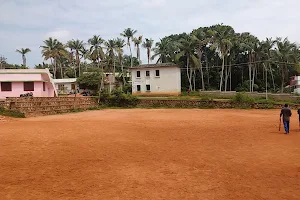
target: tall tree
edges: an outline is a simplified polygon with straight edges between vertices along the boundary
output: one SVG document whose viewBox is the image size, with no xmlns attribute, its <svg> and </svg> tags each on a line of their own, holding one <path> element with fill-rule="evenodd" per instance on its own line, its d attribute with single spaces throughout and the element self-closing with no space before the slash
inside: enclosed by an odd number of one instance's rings
<svg viewBox="0 0 300 200">
<path fill-rule="evenodd" d="M 0 69 L 5 69 L 5 65 L 8 64 L 6 62 L 7 58 L 1 55 L 0 56 Z"/>
<path fill-rule="evenodd" d="M 101 35 L 94 35 L 90 40 L 89 38 L 88 42 L 91 46 L 90 49 L 91 55 L 91 59 L 98 64 L 98 68 L 102 67 L 101 68 L 100 77 L 99 97 L 98 101 L 100 102 L 101 94 L 102 90 L 104 86 L 104 73 L 103 64 L 102 66 L 100 62 L 104 59 L 105 55 L 103 51 L 103 49 L 101 45 L 105 42 L 104 41 L 100 36 Z"/>
<path fill-rule="evenodd" d="M 202 90 L 205 90 L 204 76 L 202 66 L 202 59 L 204 52 L 205 47 L 207 46 L 210 41 L 211 43 L 211 37 L 213 36 L 214 32 L 209 29 L 200 28 L 198 29 L 193 31 L 191 35 L 192 39 L 195 43 L 196 52 L 199 60 L 199 69 L 201 76 Z"/>
<path fill-rule="evenodd" d="M 151 53 L 152 48 L 153 44 L 154 41 L 150 38 L 151 39 L 145 38 L 145 40 L 143 44 L 142 45 L 146 50 L 147 48 L 147 54 L 148 64 L 150 63 Z"/>
<path fill-rule="evenodd" d="M 23 49 L 25 48 L 20 48 L 22 49 L 17 49 L 16 52 L 20 53 L 22 55 L 23 65 L 25 68 L 26 66 L 26 56 L 25 55 L 30 52 L 32 51 L 28 48 Z"/>
<path fill-rule="evenodd" d="M 44 44 L 45 45 L 41 46 L 42 50 L 42 54 L 45 60 L 49 60 L 50 59 L 51 64 L 53 67 L 53 74 L 54 78 L 56 78 L 57 72 L 57 67 L 59 64 L 58 58 L 61 56 L 63 56 L 67 57 L 67 53 L 63 44 L 56 39 L 53 39 L 51 36 L 50 38 L 44 41 L 43 40 Z M 63 73 L 62 72 L 62 67 L 61 70 L 61 77 Z M 63 78 L 62 76 L 61 78 Z M 61 65 L 60 66 L 61 68 Z"/>
<path fill-rule="evenodd" d="M 124 53 L 123 49 L 125 45 L 125 41 L 123 39 L 119 38 L 117 38 L 116 41 L 116 51 L 118 55 L 119 64 L 120 64 L 122 72 L 123 83 L 125 86 L 126 82 L 124 70 L 123 59 L 123 51 Z"/>
<path fill-rule="evenodd" d="M 195 44 L 192 38 L 190 36 L 186 38 L 182 38 L 177 44 L 178 47 L 180 51 L 176 56 L 176 60 L 178 60 L 181 58 L 185 59 L 187 61 L 185 61 L 187 76 L 189 83 L 189 89 L 192 90 L 193 90 L 192 84 L 192 80 L 193 72 L 195 76 L 195 74 L 194 70 L 197 67 L 199 67 L 200 64 L 198 59 L 197 58 L 194 54 L 195 46 Z M 191 69 L 191 68 L 192 65 L 195 68 L 193 69 Z"/>
<path fill-rule="evenodd" d="M 154 53 L 152 57 L 151 58 L 153 61 L 157 56 L 158 58 L 156 63 L 164 63 L 172 61 L 172 57 L 171 54 L 174 53 L 174 45 L 175 44 L 171 43 L 171 40 L 166 38 L 164 39 L 160 39 L 160 42 L 157 42 L 154 48 L 153 49 Z"/>
<path fill-rule="evenodd" d="M 133 66 L 133 62 L 132 53 L 130 41 L 137 32 L 138 31 L 130 28 L 128 28 L 124 30 L 123 33 L 119 34 L 122 36 L 126 38 L 127 38 L 127 44 L 130 50 L 131 62 L 131 67 Z"/>
<path fill-rule="evenodd" d="M 111 61 L 113 65 L 113 84 L 115 84 L 116 67 L 115 60 L 115 56 L 116 44 L 116 40 L 114 39 L 110 39 L 112 40 L 109 40 L 106 42 L 105 43 L 108 53 L 109 60 L 109 64 Z"/>
<path fill-rule="evenodd" d="M 234 31 L 232 27 L 218 24 L 218 25 L 213 26 L 211 27 L 213 31 L 213 46 L 211 47 L 215 48 L 219 55 L 222 60 L 222 68 L 220 77 L 221 77 L 219 89 L 221 93 L 222 90 L 224 73 L 225 61 L 225 57 L 229 54 L 232 44 L 231 40 L 233 35 L 234 35 Z"/>
<path fill-rule="evenodd" d="M 81 51 L 84 47 L 84 42 L 82 40 L 78 40 L 78 39 L 76 40 L 71 40 L 67 42 L 67 48 L 68 46 L 71 50 L 71 52 L 75 51 L 75 56 L 76 64 L 78 68 L 79 72 L 79 76 L 81 75 L 80 62 L 80 55 Z"/>
<path fill-rule="evenodd" d="M 137 54 L 137 58 L 139 62 L 139 64 L 141 64 L 140 55 L 140 45 L 142 42 L 142 36 L 140 36 L 137 38 L 133 37 L 132 41 L 133 41 L 136 48 Z"/>
<path fill-rule="evenodd" d="M 281 92 L 283 93 L 284 86 L 285 82 L 285 77 L 287 76 L 288 72 L 288 66 L 289 62 L 290 62 L 294 63 L 296 60 L 296 56 L 294 53 L 296 48 L 296 44 L 289 41 L 288 38 L 286 38 L 282 40 L 283 39 L 279 37 L 277 38 L 276 39 L 276 47 L 274 53 L 274 57 L 277 62 L 280 67 L 281 65 Z"/>
</svg>

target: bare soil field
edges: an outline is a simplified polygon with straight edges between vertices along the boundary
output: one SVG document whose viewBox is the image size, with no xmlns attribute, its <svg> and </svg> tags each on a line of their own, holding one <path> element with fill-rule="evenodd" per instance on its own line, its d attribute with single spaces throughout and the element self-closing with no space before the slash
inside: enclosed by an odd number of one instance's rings
<svg viewBox="0 0 300 200">
<path fill-rule="evenodd" d="M 172 200 L 179 199 L 226 200 L 230 199 L 245 200 L 261 199 L 280 200 L 300 200 L 300 133 L 298 129 L 298 117 L 293 110 L 290 136 L 278 131 L 279 117 L 279 110 L 216 110 L 180 109 L 131 109 L 129 110 L 105 110 L 71 114 L 11 120 L 0 122 L 0 200 L 11 199 L 21 200 L 32 199 L 57 199 L 61 200 L 70 199 L 104 200 L 109 199 L 131 200 L 136 199 L 168 199 Z"/>
</svg>

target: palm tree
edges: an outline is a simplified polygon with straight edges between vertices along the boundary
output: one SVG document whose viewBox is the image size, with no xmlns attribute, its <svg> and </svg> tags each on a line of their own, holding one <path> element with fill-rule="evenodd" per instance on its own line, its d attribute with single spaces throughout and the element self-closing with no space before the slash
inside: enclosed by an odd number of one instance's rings
<svg viewBox="0 0 300 200">
<path fill-rule="evenodd" d="M 125 45 L 125 41 L 123 39 L 119 38 L 117 38 L 116 41 L 116 51 L 118 55 L 119 62 L 121 66 L 123 81 L 124 86 L 126 83 L 124 71 L 123 60 L 123 48 Z"/>
<path fill-rule="evenodd" d="M 278 37 L 277 39 L 276 37 L 276 46 L 273 57 L 279 64 L 280 66 L 281 62 L 283 66 L 281 68 L 281 91 L 283 94 L 283 90 L 285 81 L 285 74 L 289 73 L 288 72 L 288 63 L 291 62 L 295 62 L 296 58 L 295 51 L 296 47 L 297 47 L 295 43 L 291 43 L 286 37 L 283 41 L 282 38 Z"/>
<path fill-rule="evenodd" d="M 50 59 L 51 65 L 54 66 L 53 69 L 53 75 L 55 79 L 56 77 L 57 69 L 58 59 L 60 56 L 64 56 L 67 57 L 67 53 L 63 44 L 56 39 L 53 39 L 51 36 L 50 38 L 44 41 L 43 40 L 44 44 L 43 46 L 39 46 L 42 48 L 42 54 L 45 60 L 46 60 Z M 63 76 L 62 67 L 61 69 L 61 76 Z"/>
<path fill-rule="evenodd" d="M 229 55 L 230 49 L 232 46 L 231 38 L 234 34 L 234 32 L 233 28 L 229 26 L 225 26 L 221 24 L 222 25 L 216 25 L 212 27 L 214 32 L 213 33 L 213 46 L 211 47 L 215 48 L 219 55 L 222 60 L 222 64 L 221 77 L 219 90 L 222 91 L 223 80 L 224 74 L 225 61 L 225 57 Z"/>
<path fill-rule="evenodd" d="M 157 42 L 154 48 L 153 49 L 154 53 L 152 57 L 151 56 L 151 60 L 153 60 L 157 57 L 159 57 L 156 63 L 165 63 L 171 61 L 172 59 L 170 54 L 175 52 L 173 50 L 173 45 L 169 39 L 160 39 L 160 42 Z"/>
<path fill-rule="evenodd" d="M 21 48 L 19 51 L 17 48 L 16 52 L 20 53 L 22 55 L 23 65 L 25 68 L 26 66 L 26 58 L 25 54 L 29 53 L 30 52 L 32 51 L 28 48 L 23 49 L 25 48 Z"/>
<path fill-rule="evenodd" d="M 139 64 L 141 64 L 140 55 L 140 45 L 142 42 L 142 36 L 137 37 L 139 38 L 132 38 L 132 42 L 133 40 L 135 47 L 136 45 L 137 54 L 137 58 L 139 62 Z"/>
<path fill-rule="evenodd" d="M 267 77 L 267 72 L 268 70 L 266 69 L 269 69 L 271 75 L 273 86 L 274 92 L 275 90 L 275 83 L 273 74 L 272 70 L 273 71 L 270 63 L 271 55 L 271 50 L 275 44 L 275 41 L 271 38 L 266 38 L 266 41 L 263 41 L 261 42 L 262 52 L 264 59 L 265 60 L 263 64 L 265 66 L 266 70 L 266 75 Z"/>
<path fill-rule="evenodd" d="M 86 60 L 89 59 L 90 55 L 90 51 L 84 47 L 80 49 L 81 60 L 82 58 L 84 61 L 84 62 L 86 69 L 85 69 L 87 72 L 87 65 Z"/>
<path fill-rule="evenodd" d="M 150 38 L 151 39 L 145 38 L 145 42 L 141 45 L 146 49 L 147 49 L 147 51 L 148 65 L 150 62 L 151 54 L 152 46 L 154 41 Z"/>
<path fill-rule="evenodd" d="M 115 84 L 115 74 L 116 76 L 115 71 L 116 71 L 115 58 L 115 54 L 116 44 L 116 40 L 112 39 L 113 40 L 107 40 L 109 41 L 105 42 L 105 45 L 107 49 L 109 58 L 112 63 L 113 61 L 113 84 Z"/>
<path fill-rule="evenodd" d="M 196 48 L 196 52 L 199 60 L 199 69 L 201 76 L 202 90 L 205 90 L 204 76 L 202 68 L 202 59 L 204 52 L 204 48 L 209 44 L 207 43 L 211 42 L 211 37 L 213 36 L 214 32 L 208 29 L 209 30 L 205 30 L 201 28 L 200 28 L 195 31 L 193 31 L 192 36 L 191 34 L 192 39 L 195 43 Z"/>
<path fill-rule="evenodd" d="M 81 51 L 84 47 L 84 42 L 80 40 L 76 39 L 78 40 L 71 40 L 67 42 L 67 48 L 68 46 L 71 50 L 71 53 L 74 49 L 75 50 L 76 64 L 77 66 L 79 71 L 79 75 L 81 74 L 80 65 L 80 53 Z"/>
<path fill-rule="evenodd" d="M 104 41 L 100 36 L 101 35 L 95 35 L 90 39 L 89 38 L 88 42 L 91 46 L 90 48 L 91 58 L 93 61 L 97 61 L 98 64 L 98 68 L 100 68 L 100 61 L 104 59 L 105 55 L 104 56 L 103 48 L 100 46 L 102 45 Z M 100 102 L 100 100 L 102 89 L 104 86 L 104 76 L 103 78 L 104 72 L 103 65 L 101 65 L 101 70 L 100 74 L 101 78 L 100 79 L 99 96 L 98 102 Z"/>
<path fill-rule="evenodd" d="M 193 40 L 189 35 L 187 38 L 184 38 L 180 39 L 178 44 L 177 45 L 180 51 L 181 52 L 176 55 L 176 60 L 178 60 L 181 58 L 185 58 L 186 60 L 185 65 L 186 63 L 187 76 L 189 83 L 189 89 L 191 90 L 193 89 L 192 84 L 192 78 L 193 72 L 195 75 L 195 70 L 190 69 L 191 65 L 195 67 L 199 67 L 200 66 L 199 61 L 195 55 L 194 54 L 195 44 Z M 195 88 L 195 83 L 194 85 L 194 90 Z"/>
<path fill-rule="evenodd" d="M 130 50 L 131 60 L 131 68 L 133 65 L 132 52 L 131 48 L 130 39 L 132 39 L 135 33 L 136 34 L 137 32 L 138 31 L 130 28 L 128 28 L 124 30 L 123 33 L 119 34 L 122 36 L 126 38 L 127 38 L 127 44 Z"/>
</svg>

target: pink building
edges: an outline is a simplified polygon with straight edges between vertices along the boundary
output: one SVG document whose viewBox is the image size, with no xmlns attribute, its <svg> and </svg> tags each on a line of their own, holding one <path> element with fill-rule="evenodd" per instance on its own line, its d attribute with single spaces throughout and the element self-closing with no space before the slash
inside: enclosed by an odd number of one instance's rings
<svg viewBox="0 0 300 200">
<path fill-rule="evenodd" d="M 53 97 L 57 96 L 57 92 L 50 73 L 48 69 L 0 69 L 0 99 L 8 97 L 20 97 L 20 95 L 32 92 L 34 97 Z"/>
</svg>

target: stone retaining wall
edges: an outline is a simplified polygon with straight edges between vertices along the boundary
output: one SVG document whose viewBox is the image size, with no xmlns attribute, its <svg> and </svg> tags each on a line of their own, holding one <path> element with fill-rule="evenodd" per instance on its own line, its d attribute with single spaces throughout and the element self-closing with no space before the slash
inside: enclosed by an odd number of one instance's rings
<svg viewBox="0 0 300 200">
<path fill-rule="evenodd" d="M 139 102 L 138 106 L 143 107 L 153 107 L 153 108 L 157 107 L 178 108 L 244 108 L 263 109 L 281 109 L 283 105 L 278 104 L 258 103 L 235 102 L 227 101 L 216 101 L 184 100 L 157 100 L 141 99 Z M 292 109 L 298 109 L 300 105 L 294 104 L 289 106 Z"/>
<path fill-rule="evenodd" d="M 85 110 L 91 108 L 97 107 L 98 105 L 95 99 L 90 97 L 29 97 L 27 98 L 7 98 L 5 102 L 5 108 L 18 111 L 24 113 L 26 117 L 31 116 L 47 115 L 61 113 L 69 112 L 75 109 L 80 109 Z"/>
</svg>

